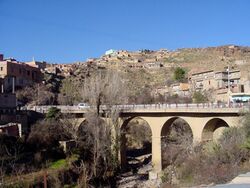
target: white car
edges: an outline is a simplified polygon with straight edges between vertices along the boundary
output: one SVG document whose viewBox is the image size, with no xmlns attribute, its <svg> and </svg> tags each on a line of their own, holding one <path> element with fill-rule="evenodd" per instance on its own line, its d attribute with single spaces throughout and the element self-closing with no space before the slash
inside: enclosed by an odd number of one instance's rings
<svg viewBox="0 0 250 188">
<path fill-rule="evenodd" d="M 79 109 L 89 108 L 88 107 L 90 106 L 86 103 L 80 103 L 77 105 Z"/>
</svg>

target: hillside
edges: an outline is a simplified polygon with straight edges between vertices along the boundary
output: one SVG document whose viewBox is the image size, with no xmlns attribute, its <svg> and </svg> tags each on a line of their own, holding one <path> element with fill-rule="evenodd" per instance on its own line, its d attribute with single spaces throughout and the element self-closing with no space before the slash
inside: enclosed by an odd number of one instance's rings
<svg viewBox="0 0 250 188">
<path fill-rule="evenodd" d="M 73 72 L 80 72 L 80 70 L 85 70 L 89 75 L 88 67 L 92 69 L 115 69 L 125 73 L 130 80 L 131 81 L 138 84 L 140 89 L 141 86 L 159 87 L 167 85 L 173 82 L 173 70 L 177 67 L 182 67 L 187 71 L 187 75 L 196 72 L 206 70 L 221 70 L 230 64 L 230 66 L 241 70 L 243 79 L 248 79 L 249 75 L 248 70 L 250 70 L 250 47 L 244 47 L 232 45 L 202 48 L 185 48 L 174 51 L 170 51 L 163 49 L 156 51 L 144 50 L 133 52 L 122 50 L 118 51 L 115 53 L 103 56 L 99 58 L 88 59 L 86 62 L 78 63 Z"/>
<path fill-rule="evenodd" d="M 173 77 L 174 70 L 178 67 L 183 68 L 186 72 L 186 79 L 192 73 L 207 70 L 221 70 L 228 66 L 241 70 L 241 76 L 242 80 L 250 80 L 250 76 L 249 72 L 250 68 L 250 47 L 244 47 L 232 45 L 203 48 L 186 48 L 170 51 L 163 49 L 157 51 L 145 50 L 132 52 L 123 50 L 116 51 L 108 55 L 104 55 L 99 58 L 93 58 L 89 59 L 85 62 L 80 62 L 64 65 L 57 64 L 48 66 L 55 66 L 60 69 L 61 66 L 66 69 L 61 69 L 59 75 L 62 74 L 59 81 L 47 81 L 45 78 L 46 94 L 49 91 L 53 99 L 48 99 L 43 101 L 51 101 L 55 104 L 59 103 L 64 104 L 73 104 L 81 101 L 81 96 L 76 88 L 82 87 L 84 79 L 90 76 L 97 71 L 114 70 L 119 72 L 127 86 L 128 95 L 131 103 L 143 103 L 157 102 L 158 99 L 155 99 L 154 93 L 160 93 L 159 90 L 163 93 L 161 97 L 164 96 L 164 93 L 169 93 L 170 85 L 176 82 Z M 60 85 L 60 88 L 56 88 L 56 93 L 51 89 L 51 85 Z"/>
</svg>

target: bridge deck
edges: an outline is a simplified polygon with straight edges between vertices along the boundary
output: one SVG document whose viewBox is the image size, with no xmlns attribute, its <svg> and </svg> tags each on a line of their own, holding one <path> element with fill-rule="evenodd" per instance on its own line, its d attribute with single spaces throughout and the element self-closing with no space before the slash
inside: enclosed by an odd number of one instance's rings
<svg viewBox="0 0 250 188">
<path fill-rule="evenodd" d="M 218 104 L 211 103 L 207 104 L 155 104 L 133 105 L 116 105 L 111 108 L 117 109 L 123 113 L 177 113 L 240 113 L 245 111 L 249 111 L 250 107 L 249 105 L 242 105 L 240 104 L 236 106 L 230 107 L 228 107 L 224 104 Z M 29 107 L 25 109 L 32 110 L 43 113 L 47 113 L 49 108 L 54 107 L 56 107 L 60 109 L 62 113 L 85 113 L 92 107 L 88 106 L 87 106 L 83 108 L 79 108 L 78 106 L 32 106 L 34 107 Z M 103 105 L 102 104 L 101 109 L 104 113 L 107 109 L 108 110 L 107 106 Z"/>
</svg>

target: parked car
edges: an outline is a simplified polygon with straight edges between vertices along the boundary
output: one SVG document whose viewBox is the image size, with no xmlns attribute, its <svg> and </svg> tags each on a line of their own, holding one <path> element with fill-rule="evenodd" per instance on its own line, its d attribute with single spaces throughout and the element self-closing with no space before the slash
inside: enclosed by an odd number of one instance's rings
<svg viewBox="0 0 250 188">
<path fill-rule="evenodd" d="M 85 103 L 80 103 L 77 105 L 79 109 L 82 109 L 90 107 L 89 106 L 89 104 Z"/>
</svg>

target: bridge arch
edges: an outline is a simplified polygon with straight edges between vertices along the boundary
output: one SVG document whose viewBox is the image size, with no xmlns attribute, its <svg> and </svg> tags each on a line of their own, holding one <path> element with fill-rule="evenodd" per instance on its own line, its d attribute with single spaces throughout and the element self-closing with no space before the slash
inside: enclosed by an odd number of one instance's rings
<svg viewBox="0 0 250 188">
<path fill-rule="evenodd" d="M 105 125 L 105 119 L 103 118 L 96 119 L 90 120 L 92 123 L 91 125 L 91 123 L 89 124 L 88 120 L 84 118 L 83 117 L 76 127 L 77 129 L 77 135 L 80 136 L 85 135 L 90 133 L 88 132 L 94 132 L 98 133 L 101 129 L 101 133 L 103 131 L 109 131 L 109 129 L 103 128 L 106 126 L 96 126 L 98 127 L 92 126 L 94 124 Z M 98 129 L 100 130 L 95 130 Z"/>
<path fill-rule="evenodd" d="M 87 124 L 87 120 L 85 119 L 84 119 L 78 124 L 77 131 L 78 135 L 79 135 L 86 125 Z"/>
<path fill-rule="evenodd" d="M 165 137 L 166 136 L 170 133 L 171 127 L 176 120 L 180 120 L 182 124 L 183 123 L 184 123 L 188 132 L 189 130 L 193 138 L 193 132 L 191 127 L 187 120 L 184 119 L 186 118 L 179 117 L 175 116 L 177 117 L 172 117 L 165 122 L 161 129 L 161 137 Z"/>
<path fill-rule="evenodd" d="M 209 120 L 208 120 L 205 125 L 202 131 L 202 136 L 201 140 L 203 141 L 207 141 L 211 140 L 216 139 L 220 136 L 222 132 L 225 128 L 229 127 L 229 123 L 225 120 L 221 118 L 213 118 Z"/>
<path fill-rule="evenodd" d="M 134 116 L 128 118 L 124 120 L 121 126 L 121 130 L 120 149 L 120 154 L 121 166 L 122 170 L 127 170 L 132 167 L 133 168 L 137 166 L 138 165 L 129 165 L 129 160 L 134 159 L 135 159 L 139 156 L 146 155 L 145 160 L 141 161 L 142 164 L 151 160 L 152 146 L 152 130 L 149 123 L 145 118 L 138 116 Z M 129 148 L 128 145 L 128 141 L 137 142 L 136 145 L 140 147 L 138 148 Z M 138 127 L 138 125 L 143 123 L 143 127 Z M 134 132 L 132 131 L 131 133 L 131 129 L 134 125 Z M 143 133 L 138 135 L 137 136 L 137 131 Z M 133 141 L 133 137 L 137 138 Z M 137 130 L 140 129 L 140 131 Z M 130 124 L 133 123 L 135 124 Z M 134 136 L 136 135 L 137 137 Z"/>
<path fill-rule="evenodd" d="M 166 121 L 162 127 L 161 132 L 161 159 L 162 169 L 163 169 L 169 165 L 175 160 L 176 156 L 179 155 L 179 151 L 182 151 L 183 148 L 191 148 L 188 146 L 192 146 L 193 142 L 193 137 L 194 137 L 193 133 L 192 128 L 188 122 L 185 118 L 179 117 L 172 117 Z"/>
</svg>

